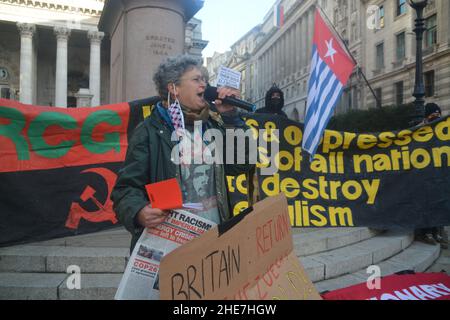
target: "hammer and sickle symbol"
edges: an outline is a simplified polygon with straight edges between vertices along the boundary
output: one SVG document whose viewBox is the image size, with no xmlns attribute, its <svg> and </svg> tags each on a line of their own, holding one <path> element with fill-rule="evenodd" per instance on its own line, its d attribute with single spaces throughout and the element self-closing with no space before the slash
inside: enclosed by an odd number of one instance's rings
<svg viewBox="0 0 450 320">
<path fill-rule="evenodd" d="M 91 168 L 83 171 L 80 173 L 89 173 L 87 172 L 95 173 L 103 177 L 107 185 L 108 193 L 106 199 L 106 203 L 101 204 L 95 196 L 96 190 L 88 185 L 82 193 L 80 199 L 84 202 L 91 199 L 99 209 L 96 211 L 92 212 L 84 210 L 77 202 L 72 202 L 68 217 L 66 221 L 65 226 L 70 229 L 78 229 L 81 218 L 94 223 L 109 221 L 116 225 L 117 221 L 113 208 L 113 205 L 110 196 L 111 192 L 117 177 L 115 173 L 105 168 Z"/>
</svg>

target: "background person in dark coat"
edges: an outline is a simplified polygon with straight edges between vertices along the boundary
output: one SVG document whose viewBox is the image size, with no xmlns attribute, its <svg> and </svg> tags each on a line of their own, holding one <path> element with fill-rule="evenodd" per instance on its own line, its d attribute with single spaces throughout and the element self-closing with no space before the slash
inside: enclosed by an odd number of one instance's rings
<svg viewBox="0 0 450 320">
<path fill-rule="evenodd" d="M 444 227 L 433 227 L 431 228 L 424 228 L 416 230 L 416 239 L 423 242 L 434 245 L 439 242 L 443 248 L 448 248 L 448 244 L 446 238 Z M 427 103 L 425 106 L 425 110 L 424 119 L 422 124 L 427 124 L 432 122 L 437 119 L 441 118 L 441 109 L 437 104 L 433 103 Z"/>
<path fill-rule="evenodd" d="M 277 87 L 275 83 L 274 83 L 270 89 L 266 92 L 265 101 L 265 107 L 256 110 L 256 113 L 267 113 L 274 114 L 286 117 L 287 119 L 287 117 L 286 113 L 281 109 L 284 107 L 284 95 L 281 89 Z"/>
</svg>

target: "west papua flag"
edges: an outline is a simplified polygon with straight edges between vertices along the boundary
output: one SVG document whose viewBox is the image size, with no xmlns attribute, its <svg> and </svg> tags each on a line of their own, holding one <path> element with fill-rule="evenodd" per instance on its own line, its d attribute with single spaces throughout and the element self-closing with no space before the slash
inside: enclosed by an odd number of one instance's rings
<svg viewBox="0 0 450 320">
<path fill-rule="evenodd" d="M 333 111 L 353 70 L 355 63 L 329 28 L 323 19 L 318 9 L 315 15 L 315 26 L 312 51 L 312 59 L 310 73 L 308 93 L 302 148 L 310 154 L 312 159 L 314 157 L 322 135 L 331 117 Z"/>
<path fill-rule="evenodd" d="M 275 4 L 274 9 L 274 26 L 278 28 L 281 28 L 284 24 L 284 8 L 280 1 L 279 3 Z"/>
</svg>

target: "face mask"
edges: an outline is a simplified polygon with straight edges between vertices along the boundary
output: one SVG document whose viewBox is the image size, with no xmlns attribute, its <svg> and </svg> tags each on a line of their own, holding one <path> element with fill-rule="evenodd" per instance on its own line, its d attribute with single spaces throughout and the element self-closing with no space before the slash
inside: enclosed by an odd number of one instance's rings
<svg viewBox="0 0 450 320">
<path fill-rule="evenodd" d="M 271 106 L 275 108 L 280 108 L 281 106 L 281 99 L 279 98 L 273 97 L 275 98 L 271 98 L 270 103 Z"/>
</svg>

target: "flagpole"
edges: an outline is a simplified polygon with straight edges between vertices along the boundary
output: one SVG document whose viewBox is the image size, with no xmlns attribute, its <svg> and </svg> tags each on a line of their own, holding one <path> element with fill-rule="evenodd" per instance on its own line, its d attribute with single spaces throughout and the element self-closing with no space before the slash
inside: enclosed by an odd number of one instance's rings
<svg viewBox="0 0 450 320">
<path fill-rule="evenodd" d="M 353 61 L 357 68 L 357 72 L 361 75 L 369 88 L 377 103 L 377 107 L 381 106 L 381 102 L 377 96 L 376 95 L 372 87 L 368 81 L 366 77 L 361 68 L 360 68 L 358 63 L 352 54 L 346 43 L 339 33 L 336 29 L 334 25 L 320 5 L 316 3 L 315 5 L 320 11 L 326 19 L 328 23 L 332 28 L 336 37 L 338 37 L 338 38 L 345 48 L 349 56 Z"/>
</svg>

